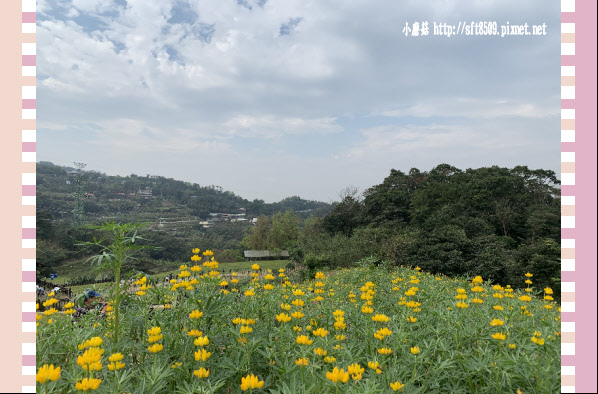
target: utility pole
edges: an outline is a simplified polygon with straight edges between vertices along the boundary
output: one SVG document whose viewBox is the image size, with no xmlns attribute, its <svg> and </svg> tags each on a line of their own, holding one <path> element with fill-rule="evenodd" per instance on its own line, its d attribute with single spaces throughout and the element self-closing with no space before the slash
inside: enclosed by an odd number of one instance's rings
<svg viewBox="0 0 598 394">
<path fill-rule="evenodd" d="M 77 185 L 77 190 L 73 195 L 75 199 L 75 206 L 73 210 L 73 218 L 72 227 L 79 227 L 83 225 L 84 217 L 83 199 L 84 195 L 83 188 L 85 183 L 85 179 L 84 175 L 83 170 L 87 165 L 83 163 L 74 163 L 74 164 L 78 172 L 75 178 Z"/>
</svg>

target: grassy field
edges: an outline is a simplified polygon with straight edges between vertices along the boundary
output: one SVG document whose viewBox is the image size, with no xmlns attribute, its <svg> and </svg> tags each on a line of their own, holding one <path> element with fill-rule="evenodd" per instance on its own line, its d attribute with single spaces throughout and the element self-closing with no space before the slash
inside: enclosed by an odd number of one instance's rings
<svg viewBox="0 0 598 394">
<path fill-rule="evenodd" d="M 55 271 L 59 276 L 50 282 L 59 286 L 70 281 L 76 277 L 87 276 L 91 274 L 91 266 L 83 260 L 79 261 L 70 261 L 56 267 Z M 229 274 L 232 271 L 240 273 L 251 271 L 251 266 L 255 262 L 236 262 L 232 263 L 221 263 L 216 270 L 225 275 Z M 180 271 L 179 264 L 171 262 L 165 265 L 170 269 L 162 270 L 149 274 L 153 277 L 160 280 L 172 273 L 175 277 Z M 97 284 L 92 284 L 71 286 L 71 290 L 76 294 L 87 289 L 93 289 L 101 294 L 111 283 L 99 283 Z M 271 269 L 276 270 L 283 268 L 289 263 L 289 260 L 274 260 L 272 261 L 260 261 L 258 263 L 263 270 Z M 96 279 L 102 278 L 102 274 L 97 274 Z M 45 280 L 50 280 L 46 277 Z"/>
<path fill-rule="evenodd" d="M 387 393 L 397 391 L 408 393 L 539 393 L 559 392 L 560 384 L 560 306 L 550 298 L 551 289 L 535 289 L 530 273 L 527 292 L 485 283 L 481 278 L 467 280 L 436 276 L 407 268 L 387 269 L 372 267 L 349 269 L 316 275 L 316 279 L 301 283 L 281 283 L 280 276 L 260 277 L 245 285 L 213 275 L 202 278 L 191 272 L 175 286 L 146 287 L 143 280 L 138 281 L 137 290 L 120 309 L 117 340 L 114 311 L 105 319 L 92 312 L 73 323 L 67 312 L 38 313 L 37 350 L 38 368 L 48 363 L 61 368 L 61 372 L 38 386 L 38 392 L 76 392 L 76 387 L 93 386 L 97 393 L 129 392 L 134 393 L 239 393 L 243 392 L 300 393 Z M 153 312 L 149 305 L 165 304 Z"/>
</svg>

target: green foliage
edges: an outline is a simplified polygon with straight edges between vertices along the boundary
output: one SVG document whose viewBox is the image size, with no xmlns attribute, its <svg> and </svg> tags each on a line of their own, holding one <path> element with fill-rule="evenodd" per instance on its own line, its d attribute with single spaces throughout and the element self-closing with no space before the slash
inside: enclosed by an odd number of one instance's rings
<svg viewBox="0 0 598 394">
<path fill-rule="evenodd" d="M 138 229 L 146 225 L 138 223 L 128 223 L 120 224 L 113 222 L 107 222 L 100 226 L 92 227 L 103 232 L 107 233 L 110 238 L 107 244 L 104 239 L 85 243 L 83 245 L 93 246 L 101 248 L 100 253 L 92 257 L 88 260 L 92 265 L 96 265 L 100 270 L 109 270 L 114 277 L 115 282 L 114 285 L 113 306 L 114 310 L 114 342 L 118 343 L 118 334 L 119 312 L 121 293 L 121 270 L 128 261 L 133 260 L 140 251 L 149 247 L 141 245 L 135 241 L 144 240 L 138 234 Z"/>
<path fill-rule="evenodd" d="M 510 298 L 487 283 L 480 284 L 486 296 L 481 304 L 470 302 L 476 295 L 471 290 L 471 281 L 437 276 L 404 267 L 392 267 L 391 271 L 370 265 L 366 268 L 343 269 L 296 286 L 282 286 L 279 280 L 272 281 L 274 288 L 269 290 L 251 283 L 230 285 L 239 292 L 220 293 L 218 284 L 222 278 L 202 278 L 192 291 L 182 287 L 175 291 L 158 285 L 141 295 L 135 295 L 136 287 L 127 294 L 121 306 L 122 337 L 118 342 L 112 334 L 111 319 L 102 318 L 95 309 L 73 321 L 67 314 L 40 315 L 36 346 L 38 366 L 52 364 L 62 368 L 60 379 L 47 385 L 48 392 L 75 393 L 75 383 L 89 374 L 76 363 L 84 351 L 77 346 L 93 337 L 101 337 L 101 369 L 93 372 L 93 377 L 103 380 L 96 393 L 241 393 L 241 379 L 251 373 L 265 383 L 260 392 L 289 393 L 390 393 L 390 383 L 401 382 L 404 393 L 505 393 L 520 390 L 526 393 L 553 393 L 560 388 L 560 316 L 557 303 L 542 300 L 542 292 L 534 283 L 531 294 L 516 289 Z M 355 362 L 365 370 L 359 379 L 335 384 L 325 377 L 335 366 L 345 371 Z M 275 317 L 282 312 L 281 303 L 291 303 L 296 299 L 305 300 L 303 307 L 293 305 L 290 313 L 299 311 L 304 315 L 284 324 Z M 150 353 L 147 331 L 153 327 L 160 327 L 162 350 L 156 354 Z M 110 354 L 123 354 L 124 368 L 114 372 L 108 369 Z M 468 308 L 458 309 L 455 297 L 459 288 L 466 289 Z M 199 347 L 188 333 L 196 329 L 209 338 L 209 343 Z M 375 313 L 364 312 L 360 294 L 368 294 Z M 205 360 L 196 360 L 194 353 L 203 348 L 212 354 Z M 209 377 L 198 379 L 193 372 L 201 367 L 210 371 Z M 383 327 L 391 334 L 379 340 L 373 336 Z M 313 351 L 318 347 L 335 359 L 331 362 Z M 299 345 L 296 338 L 306 334 L 313 343 Z M 338 311 L 342 311 L 345 327 L 336 327 Z M 544 342 L 540 346 L 530 340 L 536 331 Z M 367 365 L 371 361 L 379 361 L 380 373 Z M 374 313 L 387 316 L 387 322 L 373 320 Z M 235 324 L 237 318 L 254 320 L 253 324 Z M 308 358 L 308 365 L 300 366 L 294 362 L 300 358 Z M 203 313 L 200 319 L 191 318 L 190 313 L 196 310 Z M 316 327 L 327 331 L 324 337 L 315 336 Z M 412 285 L 419 289 L 416 294 L 404 295 Z M 377 350 L 384 347 L 393 350 L 384 356 Z M 252 296 L 242 295 L 250 286 L 255 290 Z M 241 334 L 241 326 L 250 326 L 251 332 Z M 504 340 L 495 339 L 496 333 L 508 334 Z M 493 327 L 490 323 L 498 318 L 503 325 Z M 506 297 L 499 299 L 492 297 L 492 293 L 502 293 Z M 150 308 L 167 302 L 170 308 Z M 407 305 L 406 301 L 422 303 L 415 307 Z M 525 294 L 532 298 L 528 302 L 519 297 Z M 420 351 L 414 356 L 411 347 L 418 347 Z M 493 308 L 497 303 L 505 308 L 499 311 Z M 38 392 L 44 392 L 45 386 L 38 384 Z M 309 290 L 318 288 L 324 291 L 318 294 Z M 377 260 L 375 256 L 363 260 L 371 262 Z M 523 305 L 530 314 L 521 313 Z M 298 290 L 303 291 L 303 295 L 292 294 Z"/>
</svg>

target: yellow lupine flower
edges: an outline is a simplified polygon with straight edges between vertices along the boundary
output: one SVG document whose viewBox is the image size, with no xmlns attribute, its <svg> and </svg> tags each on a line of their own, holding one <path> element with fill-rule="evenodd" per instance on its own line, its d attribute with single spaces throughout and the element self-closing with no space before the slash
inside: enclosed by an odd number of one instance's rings
<svg viewBox="0 0 598 394">
<path fill-rule="evenodd" d="M 397 381 L 393 382 L 395 383 L 390 383 L 390 386 L 392 390 L 396 392 L 396 391 L 401 390 L 404 386 L 405 385 Z"/>
<path fill-rule="evenodd" d="M 206 346 L 209 344 L 209 340 L 207 336 L 203 336 L 203 337 L 200 336 L 195 339 L 194 344 L 196 346 Z"/>
<path fill-rule="evenodd" d="M 295 306 L 304 306 L 304 301 L 300 299 L 296 299 L 291 303 Z"/>
<path fill-rule="evenodd" d="M 352 375 L 361 375 L 365 370 L 357 363 L 355 363 L 348 366 L 348 373 Z"/>
<path fill-rule="evenodd" d="M 44 384 L 48 381 L 57 381 L 60 377 L 61 371 L 61 367 L 56 367 L 56 369 L 52 363 L 52 365 L 44 364 L 38 371 L 36 374 L 36 383 Z"/>
<path fill-rule="evenodd" d="M 338 367 L 335 367 L 331 373 L 330 371 L 326 373 L 326 378 L 334 383 L 340 382 L 345 383 L 349 380 L 349 373 L 344 371 L 343 369 L 339 369 Z"/>
<path fill-rule="evenodd" d="M 314 353 L 319 356 L 325 356 L 327 355 L 327 351 L 321 348 L 316 348 L 315 350 L 314 348 Z"/>
<path fill-rule="evenodd" d="M 114 353 L 116 354 L 112 354 L 109 358 L 109 361 L 112 362 L 121 361 L 123 359 L 123 355 L 120 353 Z"/>
<path fill-rule="evenodd" d="M 385 315 L 381 314 L 377 314 L 371 318 L 373 321 L 380 322 L 388 322 L 389 320 L 389 318 Z"/>
<path fill-rule="evenodd" d="M 160 335 L 149 336 L 148 341 L 150 343 L 154 343 L 160 341 L 163 337 L 163 335 L 162 334 L 158 334 Z"/>
<path fill-rule="evenodd" d="M 313 335 L 322 337 L 323 338 L 330 332 L 323 328 L 319 328 L 311 333 L 313 334 Z"/>
<path fill-rule="evenodd" d="M 152 346 L 148 347 L 148 351 L 149 351 L 153 353 L 157 353 L 163 350 L 163 345 L 161 344 L 153 344 Z"/>
<path fill-rule="evenodd" d="M 209 377 L 210 371 L 202 367 L 199 369 L 194 371 L 194 375 L 198 377 L 200 379 Z"/>
<path fill-rule="evenodd" d="M 313 342 L 313 340 L 310 340 L 308 336 L 304 335 L 301 335 L 297 337 L 296 342 L 301 345 L 311 345 Z"/>
<path fill-rule="evenodd" d="M 373 308 L 364 305 L 361 310 L 362 312 L 367 314 L 372 313 L 373 313 Z"/>
<path fill-rule="evenodd" d="M 85 378 L 80 382 L 77 382 L 75 386 L 77 390 L 85 391 L 92 390 L 97 390 L 101 382 L 101 379 Z"/>
<path fill-rule="evenodd" d="M 195 359 L 196 361 L 200 361 L 200 360 L 205 362 L 211 356 L 211 352 L 209 352 L 204 349 L 200 349 L 194 353 Z"/>
<path fill-rule="evenodd" d="M 187 334 L 188 336 L 197 337 L 202 335 L 203 334 L 202 332 L 195 329 L 188 331 Z"/>
<path fill-rule="evenodd" d="M 254 329 L 248 326 L 242 326 L 240 330 L 240 334 L 251 333 L 253 330 Z"/>
<path fill-rule="evenodd" d="M 496 332 L 498 333 L 492 334 L 492 338 L 501 341 L 506 339 L 506 335 L 500 332 Z"/>
<path fill-rule="evenodd" d="M 108 365 L 108 369 L 111 371 L 119 370 L 125 367 L 125 363 L 119 362 L 121 361 L 116 361 L 115 363 L 111 363 Z"/>
<path fill-rule="evenodd" d="M 368 366 L 370 369 L 375 370 L 377 374 L 381 374 L 382 372 L 381 368 L 378 361 L 370 361 L 369 363 L 368 361 Z"/>
<path fill-rule="evenodd" d="M 378 353 L 382 354 L 383 355 L 387 355 L 392 353 L 392 350 L 388 348 L 380 348 L 379 350 L 378 348 Z"/>
<path fill-rule="evenodd" d="M 296 365 L 301 366 L 305 366 L 309 365 L 309 362 L 307 358 L 300 358 L 295 361 L 295 363 Z"/>
<path fill-rule="evenodd" d="M 252 374 L 251 374 L 244 377 L 242 377 L 241 388 L 242 391 L 245 391 L 251 388 L 252 389 L 258 389 L 264 386 L 264 381 L 260 381 L 258 377 Z"/>
<path fill-rule="evenodd" d="M 410 350 L 412 354 L 417 355 L 421 352 L 420 351 L 419 347 L 415 346 L 417 347 L 411 347 Z"/>
<path fill-rule="evenodd" d="M 152 327 L 151 329 L 147 331 L 148 336 L 155 336 L 160 334 L 161 332 L 161 328 L 159 327 Z"/>
<path fill-rule="evenodd" d="M 285 313 L 281 313 L 281 314 L 276 315 L 276 319 L 278 322 L 282 322 L 284 323 L 288 322 L 292 320 L 292 318 Z"/>
</svg>

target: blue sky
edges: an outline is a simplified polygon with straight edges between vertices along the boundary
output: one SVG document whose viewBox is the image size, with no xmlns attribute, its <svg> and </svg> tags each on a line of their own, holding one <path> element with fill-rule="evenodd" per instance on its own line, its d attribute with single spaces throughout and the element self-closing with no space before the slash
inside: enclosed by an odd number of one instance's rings
<svg viewBox="0 0 598 394">
<path fill-rule="evenodd" d="M 38 159 L 66 165 L 84 161 L 90 169 L 123 176 L 131 173 L 160 175 L 206 185 L 216 184 L 248 199 L 259 198 L 271 202 L 293 195 L 324 201 L 336 201 L 340 190 L 353 185 L 362 191 L 382 181 L 392 168 L 407 171 L 414 166 L 424 171 L 445 162 L 463 169 L 494 165 L 507 166 L 523 165 L 560 171 L 560 13 L 559 2 L 495 0 L 366 1 L 242 0 L 167 0 L 151 2 L 138 0 L 37 0 L 38 85 Z M 416 21 L 447 22 L 495 21 L 499 24 L 547 24 L 547 35 L 518 37 L 451 36 L 405 37 L 402 28 Z"/>
</svg>

